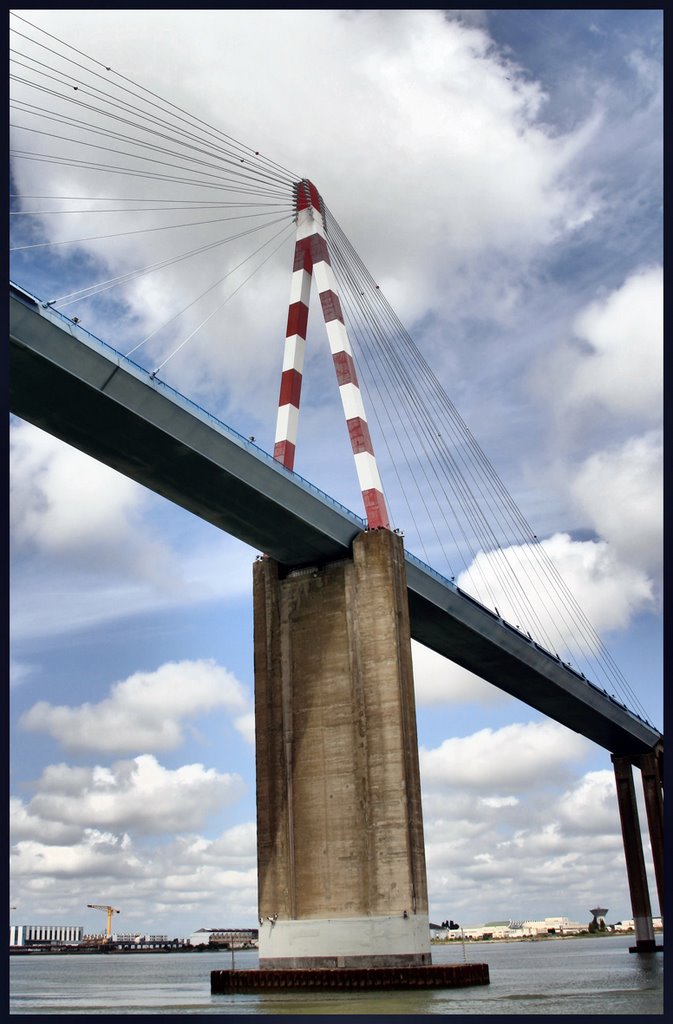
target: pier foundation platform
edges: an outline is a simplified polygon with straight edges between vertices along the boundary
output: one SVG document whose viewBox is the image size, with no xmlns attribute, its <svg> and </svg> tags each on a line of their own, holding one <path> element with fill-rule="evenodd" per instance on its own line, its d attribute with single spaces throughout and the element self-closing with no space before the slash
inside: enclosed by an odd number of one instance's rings
<svg viewBox="0 0 673 1024">
<path fill-rule="evenodd" d="M 211 994 L 250 993 L 269 991 L 313 991 L 398 990 L 454 988 L 490 984 L 488 964 L 462 964 L 451 964 L 388 968 L 282 969 L 230 969 L 211 971 Z"/>
</svg>

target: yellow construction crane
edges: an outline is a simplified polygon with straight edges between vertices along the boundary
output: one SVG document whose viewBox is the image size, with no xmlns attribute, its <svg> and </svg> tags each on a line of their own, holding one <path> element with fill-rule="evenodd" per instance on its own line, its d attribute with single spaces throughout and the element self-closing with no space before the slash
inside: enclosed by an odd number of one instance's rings
<svg viewBox="0 0 673 1024">
<path fill-rule="evenodd" d="M 111 935 L 111 921 L 113 913 L 121 913 L 118 909 L 108 905 L 92 905 L 90 904 L 86 906 L 91 909 L 95 909 L 107 912 L 107 940 L 109 940 Z"/>
</svg>

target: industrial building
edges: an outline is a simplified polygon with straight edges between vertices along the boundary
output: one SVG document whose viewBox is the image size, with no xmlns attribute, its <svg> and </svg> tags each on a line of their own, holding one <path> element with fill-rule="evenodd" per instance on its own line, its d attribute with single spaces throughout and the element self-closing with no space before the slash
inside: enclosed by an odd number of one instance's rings
<svg viewBox="0 0 673 1024">
<path fill-rule="evenodd" d="M 202 945 L 225 946 L 229 948 L 244 948 L 257 947 L 258 941 L 258 929 L 231 928 L 215 929 L 201 928 L 192 934 L 187 942 L 191 945 Z"/>
<path fill-rule="evenodd" d="M 543 919 L 519 921 L 510 920 L 486 922 L 482 924 L 468 925 L 451 929 L 432 929 L 431 936 L 436 941 L 471 939 L 519 939 L 550 935 L 564 936 L 575 935 L 587 931 L 587 924 L 572 921 L 565 917 L 547 917 Z"/>
<path fill-rule="evenodd" d="M 12 925 L 10 929 L 10 947 L 17 946 L 42 945 L 78 945 L 83 940 L 83 926 L 59 925 Z"/>
<path fill-rule="evenodd" d="M 635 931 L 635 923 L 633 919 L 627 919 L 617 922 L 610 927 L 617 932 L 631 932 Z M 654 931 L 663 931 L 663 920 L 661 916 L 652 918 L 652 923 Z"/>
<path fill-rule="evenodd" d="M 167 935 L 158 935 L 131 933 L 124 934 L 120 933 L 111 935 L 111 942 L 118 946 L 125 947 L 162 948 L 169 945 L 169 940 Z M 176 942 L 179 940 L 172 940 Z"/>
</svg>

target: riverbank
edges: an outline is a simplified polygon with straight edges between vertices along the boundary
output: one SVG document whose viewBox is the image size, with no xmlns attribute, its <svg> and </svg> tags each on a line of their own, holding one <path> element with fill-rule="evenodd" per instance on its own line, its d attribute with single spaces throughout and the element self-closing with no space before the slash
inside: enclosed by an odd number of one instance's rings
<svg viewBox="0 0 673 1024">
<path fill-rule="evenodd" d="M 156 947 L 128 946 L 120 947 L 112 945 L 103 945 L 99 946 L 62 946 L 40 947 L 10 947 L 9 956 L 89 955 L 107 955 L 174 954 L 184 953 L 191 954 L 219 952 L 231 956 L 232 950 L 223 946 L 221 950 L 208 945 L 189 946 L 173 946 L 169 945 Z M 247 948 L 234 950 L 235 955 L 242 952 L 257 951 Z"/>
<path fill-rule="evenodd" d="M 450 947 L 463 942 L 467 944 L 485 943 L 492 944 L 515 943 L 535 943 L 539 942 L 600 939 L 632 937 L 636 934 L 633 929 L 624 931 L 607 931 L 599 933 L 582 932 L 575 934 L 543 934 L 532 936 L 500 936 L 494 935 L 489 938 L 482 936 L 475 938 L 466 936 L 463 938 L 459 937 L 451 939 L 431 939 L 431 947 Z M 663 933 L 658 930 L 654 932 L 656 939 Z"/>
<path fill-rule="evenodd" d="M 119 946 L 111 945 L 88 946 L 10 947 L 9 952 L 10 956 L 34 956 L 65 955 L 69 956 L 126 955 L 183 953 L 187 954 L 218 953 L 231 957 L 232 951 L 227 947 L 215 948 L 211 945 L 170 945 L 150 947 L 136 946 Z M 464 945 L 485 944 L 494 945 L 532 943 L 544 943 L 556 941 L 585 940 L 605 940 L 632 937 L 635 933 L 631 930 L 616 932 L 612 931 L 596 934 L 585 932 L 579 934 L 509 937 L 476 938 L 432 939 L 431 946 L 435 949 L 444 949 Z M 235 956 L 245 952 L 257 952 L 253 947 L 241 947 L 234 950 Z M 654 937 L 658 939 L 663 934 L 657 930 Z"/>
</svg>

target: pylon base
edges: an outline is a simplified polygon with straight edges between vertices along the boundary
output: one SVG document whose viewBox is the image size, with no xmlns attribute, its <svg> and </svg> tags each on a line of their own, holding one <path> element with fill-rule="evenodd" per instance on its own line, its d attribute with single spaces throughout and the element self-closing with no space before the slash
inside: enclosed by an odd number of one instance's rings
<svg viewBox="0 0 673 1024">
<path fill-rule="evenodd" d="M 396 968 L 276 969 L 230 969 L 211 971 L 211 994 L 252 993 L 270 991 L 391 990 L 434 988 L 454 988 L 490 984 L 488 964 L 452 964 Z"/>
</svg>

